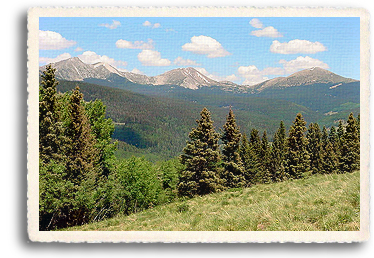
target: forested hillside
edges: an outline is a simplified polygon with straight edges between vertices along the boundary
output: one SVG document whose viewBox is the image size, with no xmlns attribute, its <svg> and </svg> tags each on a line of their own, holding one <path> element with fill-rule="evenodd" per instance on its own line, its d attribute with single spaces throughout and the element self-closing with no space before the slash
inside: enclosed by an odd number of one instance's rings
<svg viewBox="0 0 374 258">
<path fill-rule="evenodd" d="M 213 94 L 209 91 L 197 94 L 191 90 L 186 90 L 182 96 L 172 98 L 154 95 L 147 95 L 135 93 L 130 91 L 81 82 L 61 81 L 57 87 L 59 91 L 66 92 L 78 85 L 86 101 L 101 99 L 107 108 L 106 115 L 115 122 L 114 138 L 126 143 L 118 145 L 135 154 L 145 155 L 154 160 L 158 158 L 166 159 L 179 155 L 187 139 L 188 132 L 195 123 L 196 115 L 205 107 L 212 111 L 212 117 L 215 128 L 222 128 L 226 114 L 231 106 L 238 118 L 238 123 L 242 131 L 249 135 L 251 129 L 256 128 L 261 131 L 265 130 L 273 135 L 281 119 L 288 127 L 297 113 L 301 112 L 308 120 L 315 120 L 316 116 L 313 111 L 305 107 L 288 101 L 263 98 L 248 97 L 243 95 L 234 95 L 225 93 Z M 120 151 L 116 154 L 123 153 L 126 157 L 126 154 Z"/>
</svg>

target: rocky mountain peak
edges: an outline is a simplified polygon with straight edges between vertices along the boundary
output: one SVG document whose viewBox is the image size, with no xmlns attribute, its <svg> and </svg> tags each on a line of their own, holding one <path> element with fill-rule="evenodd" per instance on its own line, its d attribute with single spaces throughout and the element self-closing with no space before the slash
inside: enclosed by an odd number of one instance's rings
<svg viewBox="0 0 374 258">
<path fill-rule="evenodd" d="M 304 86 L 314 84 L 348 83 L 358 81 L 353 79 L 347 78 L 341 76 L 319 67 L 311 67 L 311 68 L 296 72 L 287 77 L 279 77 L 269 80 L 263 82 L 256 85 L 249 87 L 259 92 L 265 89 L 272 88 L 284 88 L 289 87 Z"/>
</svg>

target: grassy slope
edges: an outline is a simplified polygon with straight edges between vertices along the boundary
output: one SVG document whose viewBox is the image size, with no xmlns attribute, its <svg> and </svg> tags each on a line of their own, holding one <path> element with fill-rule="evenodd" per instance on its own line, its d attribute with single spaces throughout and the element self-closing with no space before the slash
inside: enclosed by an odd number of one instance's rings
<svg viewBox="0 0 374 258">
<path fill-rule="evenodd" d="M 173 230 L 182 231 L 294 231 L 354 231 L 359 230 L 360 224 L 360 175 L 358 171 L 351 174 L 316 175 L 309 178 L 266 185 L 258 185 L 244 189 L 233 189 L 229 191 L 204 196 L 160 206 L 127 216 L 120 216 L 96 223 L 68 229 L 80 231 L 87 230 L 122 231 L 136 230 L 145 231 L 169 231 Z"/>
</svg>

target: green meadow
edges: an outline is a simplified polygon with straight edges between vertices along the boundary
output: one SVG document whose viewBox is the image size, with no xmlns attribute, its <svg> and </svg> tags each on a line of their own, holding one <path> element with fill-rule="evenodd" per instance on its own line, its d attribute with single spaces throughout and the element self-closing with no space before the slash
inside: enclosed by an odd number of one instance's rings
<svg viewBox="0 0 374 258">
<path fill-rule="evenodd" d="M 172 203 L 159 206 L 126 216 L 118 215 L 113 218 L 94 223 L 63 229 L 73 231 L 356 231 L 360 230 L 360 174 L 358 170 L 352 173 L 320 175 L 314 175 L 307 178 L 268 184 L 260 184 L 247 188 L 238 188 L 189 199 L 179 200 Z"/>
</svg>

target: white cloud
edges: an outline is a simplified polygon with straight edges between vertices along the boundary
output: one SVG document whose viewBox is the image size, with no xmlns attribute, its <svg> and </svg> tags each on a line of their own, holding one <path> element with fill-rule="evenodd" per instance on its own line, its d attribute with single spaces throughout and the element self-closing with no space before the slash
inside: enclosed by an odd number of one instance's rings
<svg viewBox="0 0 374 258">
<path fill-rule="evenodd" d="M 248 85 L 254 85 L 268 79 L 268 78 L 263 76 L 265 75 L 254 65 L 249 65 L 251 66 L 241 66 L 238 68 L 238 72 L 241 77 L 245 78 L 245 81 L 241 84 Z"/>
<path fill-rule="evenodd" d="M 308 69 L 312 67 L 319 67 L 324 69 L 328 69 L 329 67 L 327 64 L 320 60 L 312 58 L 308 56 L 304 57 L 300 56 L 295 59 L 288 61 L 284 60 L 280 60 L 279 63 L 283 65 L 283 67 L 269 67 L 262 69 L 264 70 L 259 70 L 255 65 L 245 66 L 240 66 L 238 69 L 238 74 L 246 80 L 242 84 L 249 85 L 254 85 L 269 79 L 267 76 L 278 75 L 285 75 L 293 73 L 304 69 Z"/>
<path fill-rule="evenodd" d="M 201 64 L 196 63 L 196 61 L 188 59 L 184 59 L 181 57 L 177 57 L 174 61 L 173 63 L 176 65 L 183 66 L 198 66 Z"/>
<path fill-rule="evenodd" d="M 231 82 L 239 81 L 240 79 L 239 77 L 234 74 L 230 75 L 229 75 L 225 77 L 222 81 L 233 81 Z"/>
<path fill-rule="evenodd" d="M 39 63 L 42 64 L 56 63 L 57 62 L 68 59 L 72 57 L 69 53 L 65 53 L 61 54 L 54 58 L 43 57 L 39 57 Z"/>
<path fill-rule="evenodd" d="M 295 54 L 299 53 L 310 54 L 314 54 L 318 52 L 326 51 L 327 50 L 325 46 L 321 43 L 316 41 L 317 42 L 311 42 L 306 40 L 302 40 L 296 39 L 288 42 L 280 43 L 279 41 L 275 40 L 270 47 L 270 51 L 274 53 L 285 54 Z"/>
<path fill-rule="evenodd" d="M 77 52 L 80 52 L 84 50 L 82 49 L 84 48 L 78 47 L 73 51 Z"/>
<path fill-rule="evenodd" d="M 260 72 L 264 75 L 283 75 L 285 74 L 285 70 L 283 68 L 279 67 L 267 67 L 265 68 Z"/>
<path fill-rule="evenodd" d="M 283 36 L 278 30 L 271 26 L 270 26 L 260 30 L 256 30 L 251 32 L 251 35 L 253 35 L 257 37 L 274 37 L 272 38 L 279 37 L 283 37 Z"/>
<path fill-rule="evenodd" d="M 245 85 L 254 85 L 269 79 L 266 75 L 282 75 L 286 72 L 283 68 L 279 67 L 269 67 L 265 68 L 262 70 L 258 69 L 255 65 L 251 65 L 249 66 L 241 66 L 238 68 L 238 72 L 241 77 L 245 78 L 245 81 L 242 83 Z"/>
<path fill-rule="evenodd" d="M 248 23 L 253 27 L 256 28 L 263 28 L 263 24 L 262 23 L 259 19 L 255 18 L 253 19 Z"/>
<path fill-rule="evenodd" d="M 202 35 L 198 36 L 193 36 L 191 39 L 191 43 L 187 43 L 182 46 L 182 50 L 192 52 L 196 54 L 205 55 L 209 58 L 223 57 L 232 54 L 223 48 L 223 46 L 218 41 L 210 37 Z"/>
<path fill-rule="evenodd" d="M 150 21 L 146 21 L 141 25 L 146 26 L 152 26 L 152 23 L 148 22 Z"/>
<path fill-rule="evenodd" d="M 39 30 L 39 49 L 44 50 L 58 50 L 68 48 L 76 44 L 76 42 L 72 40 L 68 40 L 63 37 L 62 36 L 62 35 L 56 32 L 50 31 L 45 31 Z"/>
<path fill-rule="evenodd" d="M 152 49 L 154 48 L 154 44 L 152 39 L 148 39 L 148 42 L 140 41 L 131 42 L 126 40 L 121 39 L 116 42 L 116 46 L 117 48 L 134 49 Z"/>
<path fill-rule="evenodd" d="M 267 67 L 262 70 L 258 69 L 255 65 L 241 66 L 238 68 L 238 72 L 239 76 L 245 79 L 242 85 L 254 85 L 269 79 L 268 76 L 281 75 L 288 75 L 295 72 L 300 71 L 298 70 L 308 69 L 312 67 L 319 67 L 324 69 L 328 69 L 329 67 L 327 64 L 320 60 L 312 58 L 308 56 L 304 57 L 300 56 L 295 59 L 288 61 L 284 60 L 280 60 L 279 63 L 283 65 L 283 67 Z"/>
<path fill-rule="evenodd" d="M 163 59 L 162 60 L 161 55 L 158 51 L 152 50 L 144 50 L 138 54 L 138 60 L 145 66 L 169 66 L 171 63 L 171 61 L 167 59 Z"/>
<path fill-rule="evenodd" d="M 142 25 L 146 27 L 150 27 L 154 29 L 157 28 L 161 27 L 161 24 L 160 23 L 156 23 L 152 24 L 151 22 L 147 21 L 145 21 Z"/>
<path fill-rule="evenodd" d="M 304 57 L 300 56 L 295 59 L 288 61 L 284 60 L 280 60 L 279 63 L 283 65 L 284 68 L 286 73 L 291 73 L 304 69 L 308 69 L 312 67 L 319 67 L 324 69 L 328 69 L 329 67 L 327 64 L 320 60 L 312 58 L 308 56 Z"/>
<path fill-rule="evenodd" d="M 102 62 L 107 63 L 115 67 L 122 66 L 126 66 L 127 64 L 127 62 L 118 60 L 116 60 L 105 55 L 99 55 L 92 51 L 85 51 L 80 55 L 78 56 L 82 62 L 89 64 L 93 64 L 95 63 Z"/>
<path fill-rule="evenodd" d="M 111 29 L 115 29 L 121 25 L 121 23 L 119 21 L 113 20 L 111 24 L 100 24 L 99 26 L 105 27 Z"/>
</svg>

